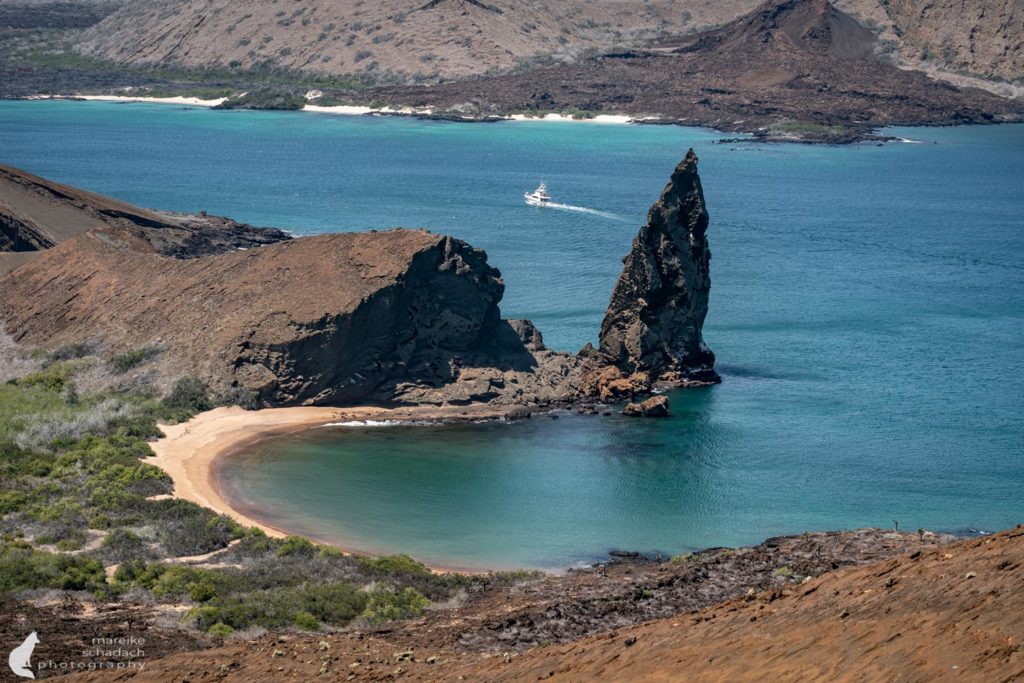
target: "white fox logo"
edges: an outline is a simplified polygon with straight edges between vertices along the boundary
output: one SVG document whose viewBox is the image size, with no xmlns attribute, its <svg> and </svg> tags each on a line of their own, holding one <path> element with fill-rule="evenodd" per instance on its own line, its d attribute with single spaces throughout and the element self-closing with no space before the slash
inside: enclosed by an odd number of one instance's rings
<svg viewBox="0 0 1024 683">
<path fill-rule="evenodd" d="M 39 640 L 37 634 L 34 630 L 25 640 L 22 644 L 12 650 L 8 659 L 9 666 L 13 673 L 20 677 L 36 679 L 31 669 L 30 659 L 34 649 Z"/>
</svg>

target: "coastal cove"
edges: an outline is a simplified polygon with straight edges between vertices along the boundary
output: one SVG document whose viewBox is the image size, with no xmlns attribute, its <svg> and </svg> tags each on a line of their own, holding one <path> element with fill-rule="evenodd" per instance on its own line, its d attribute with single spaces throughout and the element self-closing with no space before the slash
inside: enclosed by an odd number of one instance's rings
<svg viewBox="0 0 1024 683">
<path fill-rule="evenodd" d="M 697 147 L 711 219 L 712 289 L 705 339 L 718 356 L 722 386 L 671 393 L 673 416 L 660 422 L 562 413 L 514 423 L 316 428 L 261 440 L 197 467 L 196 477 L 213 476 L 229 507 L 260 523 L 361 550 L 407 552 L 433 565 L 479 568 L 522 566 L 554 569 L 602 558 L 612 548 L 668 553 L 755 542 L 771 535 L 816 529 L 898 525 L 967 533 L 1018 523 L 1024 495 L 1024 425 L 1018 408 L 1024 393 L 1024 323 L 1023 126 L 889 131 L 922 144 L 806 147 L 713 142 L 721 136 L 703 129 L 534 123 L 463 124 L 295 113 L 218 112 L 161 105 L 63 102 L 2 102 L 0 106 L 0 144 L 5 162 L 145 206 L 218 214 L 306 234 L 408 225 L 452 234 L 484 249 L 505 280 L 502 315 L 533 319 L 552 348 L 573 351 L 594 338 L 623 254 L 667 174 L 689 146 Z M 545 179 L 565 211 L 524 207 L 520 195 Z M 350 421 L 330 409 L 305 424 Z"/>
</svg>

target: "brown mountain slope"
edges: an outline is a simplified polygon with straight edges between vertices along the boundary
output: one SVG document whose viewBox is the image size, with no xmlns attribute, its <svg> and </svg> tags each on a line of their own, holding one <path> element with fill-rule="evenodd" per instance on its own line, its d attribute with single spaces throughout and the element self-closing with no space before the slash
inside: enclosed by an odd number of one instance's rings
<svg viewBox="0 0 1024 683">
<path fill-rule="evenodd" d="M 288 234 L 278 230 L 252 227 L 223 218 L 204 215 L 173 214 L 141 208 L 116 199 L 45 179 L 17 168 L 0 164 L 0 276 L 49 248 L 94 228 L 119 228 L 132 236 L 138 249 L 181 258 L 186 258 L 267 244 L 288 239 Z"/>
<path fill-rule="evenodd" d="M 564 584 L 561 601 L 542 602 L 550 592 L 530 584 L 452 612 L 438 611 L 420 622 L 390 625 L 375 632 L 268 637 L 252 642 L 232 642 L 204 652 L 188 652 L 146 662 L 144 672 L 94 673 L 71 676 L 70 681 L 179 681 L 183 679 L 254 683 L 285 680 L 426 681 L 907 681 L 1018 681 L 1024 679 L 1024 591 L 1024 527 L 987 537 L 943 546 L 932 545 L 870 564 L 823 574 L 804 582 L 781 580 L 773 559 L 762 556 L 780 542 L 789 554 L 798 538 L 776 539 L 754 549 L 709 552 L 690 561 L 700 568 L 690 573 L 674 563 L 646 569 L 626 566 L 543 583 Z M 620 605 L 595 596 L 587 584 L 613 594 L 617 586 L 638 605 L 676 587 L 700 601 L 738 556 L 760 564 L 768 580 L 743 597 L 688 613 L 681 613 L 636 626 L 618 627 L 629 620 Z M 546 625 L 578 631 L 585 611 L 601 614 L 609 631 L 564 643 L 517 651 L 520 632 L 529 637 Z M 473 633 L 498 646 L 482 653 L 467 647 Z M 530 601 L 539 601 L 536 610 L 520 617 L 519 609 Z M 812 533 L 803 542 L 806 550 L 822 539 Z M 851 535 L 835 535 L 840 545 L 851 542 Z M 461 645 L 453 645 L 451 636 L 462 633 Z"/>
<path fill-rule="evenodd" d="M 902 70 L 874 56 L 874 36 L 825 0 L 772 0 L 721 28 L 693 36 L 664 40 L 657 49 L 625 51 L 567 65 L 546 67 L 523 73 L 422 87 L 378 88 L 362 95 L 411 106 L 468 111 L 481 115 L 512 110 L 555 110 L 576 108 L 593 111 L 615 111 L 637 116 L 657 115 L 668 121 L 707 125 L 723 130 L 769 132 L 775 137 L 799 137 L 839 141 L 855 137 L 866 128 L 892 124 L 946 124 L 1019 119 L 1024 112 L 1024 102 L 1008 100 L 978 90 L 960 89 L 932 80 L 921 73 Z"/>
<path fill-rule="evenodd" d="M 605 50 L 640 45 L 645 39 L 690 33 L 724 24 L 756 8 L 757 0 L 657 0 L 565 1 L 551 4 L 537 0 L 386 0 L 370 3 L 353 0 L 314 0 L 287 6 L 271 0 L 175 0 L 165 3 L 135 0 L 87 31 L 78 48 L 85 53 L 121 63 L 177 65 L 195 67 L 236 65 L 245 68 L 266 62 L 285 68 L 340 74 L 356 73 L 461 76 L 514 67 L 519 59 L 547 55 L 570 62 L 589 49 Z M 878 51 L 909 66 L 1015 81 L 1024 77 L 1024 7 L 1019 0 L 836 0 L 836 6 L 882 38 Z"/>
<path fill-rule="evenodd" d="M 268 60 L 280 67 L 345 74 L 363 71 L 462 76 L 513 67 L 520 58 L 552 53 L 568 59 L 588 48 L 604 49 L 667 33 L 676 33 L 721 23 L 756 5 L 756 0 L 731 0 L 719 3 L 658 0 L 640 3 L 628 0 L 570 0 L 553 3 L 537 0 L 383 0 L 374 3 L 357 0 L 311 0 L 300 3 L 279 3 L 274 0 L 173 0 L 163 3 L 136 0 L 88 31 L 79 47 L 83 52 L 122 63 L 141 64 L 172 64 L 193 67 L 238 65 L 246 68 Z"/>
<path fill-rule="evenodd" d="M 120 218 L 139 225 L 150 225 L 156 227 L 178 227 L 183 223 L 183 219 L 158 214 L 114 199 L 47 180 L 13 167 L 0 164 L 0 249 L 10 251 L 33 251 L 48 248 L 83 231 L 107 224 L 111 221 Z"/>
<path fill-rule="evenodd" d="M 894 41 L 899 47 L 901 60 L 910 65 L 933 68 L 945 71 L 1016 81 L 1024 80 L 1024 4 L 1019 0 L 934 0 L 927 2 L 916 0 L 889 0 L 880 4 L 887 15 L 879 24 L 892 32 Z"/>
</svg>

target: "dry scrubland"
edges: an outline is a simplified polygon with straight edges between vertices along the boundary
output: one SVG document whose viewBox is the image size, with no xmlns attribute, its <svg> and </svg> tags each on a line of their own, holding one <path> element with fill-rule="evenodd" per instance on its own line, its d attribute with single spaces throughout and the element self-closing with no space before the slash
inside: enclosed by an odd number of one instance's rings
<svg viewBox="0 0 1024 683">
<path fill-rule="evenodd" d="M 648 2 L 572 0 L 561 2 L 494 0 L 385 0 L 381 2 L 312 0 L 299 3 L 280 3 L 275 0 L 176 0 L 167 3 L 131 2 L 86 32 L 78 47 L 83 53 L 120 63 L 173 65 L 192 68 L 213 66 L 247 68 L 268 63 L 284 68 L 340 74 L 367 72 L 382 75 L 461 77 L 523 66 L 531 61 L 571 62 L 591 52 L 635 46 L 647 40 L 697 32 L 722 25 L 758 7 L 758 0 L 653 0 Z M 883 52 L 907 64 L 1006 80 L 1018 80 L 1024 73 L 1024 9 L 1017 0 L 942 0 L 923 4 L 912 0 L 837 0 L 835 5 L 881 35 Z"/>
</svg>

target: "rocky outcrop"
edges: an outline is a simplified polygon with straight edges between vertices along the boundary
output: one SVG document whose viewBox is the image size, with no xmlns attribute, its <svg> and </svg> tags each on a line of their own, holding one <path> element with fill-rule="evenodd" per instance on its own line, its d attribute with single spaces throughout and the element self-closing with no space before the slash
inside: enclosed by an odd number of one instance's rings
<svg viewBox="0 0 1024 683">
<path fill-rule="evenodd" d="M 20 201 L 5 214 L 41 227 L 32 232 L 50 240 L 35 258 L 0 279 L 0 318 L 15 341 L 44 348 L 92 339 L 112 354 L 147 346 L 162 350 L 149 368 L 167 383 L 183 376 L 196 376 L 217 392 L 255 396 L 262 405 L 339 405 L 366 402 L 406 405 L 458 406 L 481 403 L 527 410 L 577 401 L 629 402 L 650 392 L 655 382 L 694 385 L 715 381 L 713 357 L 700 338 L 708 294 L 707 218 L 692 151 L 679 167 L 632 246 L 601 331 L 601 347 L 573 355 L 548 349 L 539 330 L 527 320 L 502 320 L 498 307 L 505 288 L 499 271 L 488 264 L 486 254 L 457 239 L 419 230 L 329 234 L 266 244 L 260 249 L 229 248 L 232 239 L 273 241 L 277 235 L 218 219 L 160 214 L 25 175 L 0 185 L 0 189 L 20 188 Z M 668 414 L 661 398 L 638 405 L 638 415 Z M 65 235 L 43 229 L 59 215 L 70 218 Z"/>
<path fill-rule="evenodd" d="M 715 357 L 703 342 L 702 329 L 707 312 L 710 287 L 710 251 L 706 234 L 709 221 L 697 168 L 697 157 L 692 148 L 677 167 L 659 199 L 650 210 L 647 224 L 641 228 L 627 256 L 600 331 L 600 355 L 625 375 L 644 373 L 659 380 L 682 384 L 705 384 L 720 381 L 713 369 Z"/>
<path fill-rule="evenodd" d="M 651 397 L 638 403 L 627 403 L 623 410 L 623 415 L 634 417 L 669 417 L 669 402 L 666 396 L 660 395 Z"/>
<path fill-rule="evenodd" d="M 533 325 L 502 321 L 497 307 L 505 288 L 498 271 L 487 264 L 485 254 L 458 240 L 424 231 L 403 230 L 325 235 L 186 261 L 138 251 L 123 229 L 105 229 L 84 233 L 47 251 L 0 282 L 0 312 L 16 341 L 47 346 L 98 337 L 114 351 L 151 344 L 164 347 L 159 367 L 167 376 L 197 375 L 221 391 L 233 387 L 255 392 L 266 405 L 339 404 L 410 393 L 413 387 L 448 387 L 468 401 L 493 399 L 489 386 L 502 387 L 500 377 L 505 372 L 529 373 L 538 363 L 517 331 L 529 332 Z"/>
</svg>

